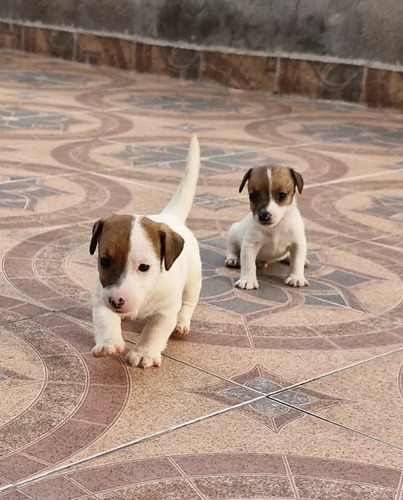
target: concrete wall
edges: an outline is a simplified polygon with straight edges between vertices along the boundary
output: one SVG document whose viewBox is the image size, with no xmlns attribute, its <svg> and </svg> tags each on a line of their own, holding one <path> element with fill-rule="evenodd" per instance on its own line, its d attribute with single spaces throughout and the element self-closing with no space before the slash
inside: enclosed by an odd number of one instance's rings
<svg viewBox="0 0 403 500">
<path fill-rule="evenodd" d="M 0 0 L 0 19 L 22 23 L 26 22 L 106 33 L 111 33 L 176 43 L 194 44 L 199 46 L 218 47 L 236 51 L 261 52 L 271 55 L 310 55 L 324 59 L 331 58 L 359 63 L 390 65 L 403 65 L 403 0 Z"/>
</svg>

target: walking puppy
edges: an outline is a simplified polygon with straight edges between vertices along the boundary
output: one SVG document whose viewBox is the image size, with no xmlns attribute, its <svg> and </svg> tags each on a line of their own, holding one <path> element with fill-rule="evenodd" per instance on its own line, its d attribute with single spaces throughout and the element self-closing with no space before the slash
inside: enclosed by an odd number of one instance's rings
<svg viewBox="0 0 403 500">
<path fill-rule="evenodd" d="M 151 216 L 131 215 L 112 215 L 97 221 L 94 226 L 89 251 L 93 255 L 98 245 L 98 270 L 93 291 L 93 321 L 95 344 L 92 353 L 94 357 L 116 356 L 124 351 L 125 345 L 121 332 L 121 320 L 125 317 L 136 318 L 147 321 L 137 344 L 127 353 L 126 358 L 131 365 L 145 368 L 161 365 L 161 355 L 172 332 L 188 334 L 191 318 L 197 304 L 201 287 L 201 262 L 197 240 L 186 226 L 185 222 L 193 202 L 199 174 L 200 153 L 198 139 L 194 134 L 190 143 L 186 169 L 176 194 L 160 214 Z"/>
<path fill-rule="evenodd" d="M 227 257 L 225 263 L 227 267 L 241 268 L 241 277 L 234 285 L 243 289 L 254 289 L 259 287 L 256 275 L 256 266 L 265 268 L 271 263 L 282 260 L 288 260 L 291 267 L 284 283 L 294 287 L 302 287 L 309 284 L 304 275 L 307 248 L 303 221 L 295 201 L 294 196 L 297 188 L 300 194 L 303 189 L 303 179 L 301 175 L 290 168 L 284 167 L 257 167 L 249 170 L 245 175 L 239 187 L 241 193 L 247 181 L 248 187 L 251 211 L 243 220 L 232 225 L 228 235 Z"/>
</svg>

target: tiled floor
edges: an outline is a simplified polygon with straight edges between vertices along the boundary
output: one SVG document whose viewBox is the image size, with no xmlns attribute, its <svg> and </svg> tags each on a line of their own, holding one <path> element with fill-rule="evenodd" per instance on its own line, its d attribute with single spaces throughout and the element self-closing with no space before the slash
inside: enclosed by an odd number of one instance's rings
<svg viewBox="0 0 403 500">
<path fill-rule="evenodd" d="M 0 249 L 2 261 L 0 288 L 0 500 L 145 499 L 403 499 L 403 118 L 399 112 L 232 90 L 3 51 L 0 55 Z M 202 152 L 202 169 L 197 198 L 187 223 L 200 241 L 204 270 L 203 290 L 190 333 L 186 338 L 171 338 L 160 369 L 133 369 L 119 359 L 95 359 L 89 354 L 93 345 L 89 302 L 96 259 L 87 252 L 94 220 L 111 212 L 158 213 L 180 180 L 191 130 L 198 131 Z M 298 202 L 306 223 L 309 251 L 308 288 L 297 290 L 282 285 L 286 267 L 278 264 L 261 274 L 259 291 L 239 291 L 232 286 L 239 272 L 224 268 L 225 239 L 229 226 L 248 212 L 248 197 L 237 193 L 245 169 L 262 164 L 286 164 L 301 172 L 307 184 Z M 126 341 L 135 341 L 142 324 L 124 321 Z"/>
</svg>

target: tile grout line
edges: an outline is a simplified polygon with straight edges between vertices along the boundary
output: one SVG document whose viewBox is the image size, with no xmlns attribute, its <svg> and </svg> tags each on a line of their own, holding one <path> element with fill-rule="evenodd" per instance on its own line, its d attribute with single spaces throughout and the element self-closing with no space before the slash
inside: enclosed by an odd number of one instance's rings
<svg viewBox="0 0 403 500">
<path fill-rule="evenodd" d="M 299 500 L 300 498 L 299 494 L 298 489 L 295 483 L 295 480 L 292 473 L 291 468 L 289 464 L 288 459 L 286 454 L 282 455 L 282 458 L 285 468 L 287 472 L 288 478 L 291 484 L 291 487 L 294 493 L 294 496 L 295 500 Z"/>
<path fill-rule="evenodd" d="M 61 472 L 67 472 L 74 468 L 94 460 L 125 449 L 157 438 L 196 424 L 241 408 L 256 401 L 266 398 L 267 397 L 263 395 L 253 399 L 230 406 L 214 412 L 182 423 L 140 438 L 127 442 L 104 451 L 79 460 L 70 464 L 62 465 L 44 473 L 38 474 L 29 478 L 0 488 L 0 493 L 21 487 L 38 481 L 44 478 L 53 476 Z"/>
<path fill-rule="evenodd" d="M 397 489 L 396 495 L 394 500 L 402 500 L 403 498 L 403 473 L 402 471 L 399 483 Z"/>
<path fill-rule="evenodd" d="M 390 351 L 376 355 L 365 360 L 359 361 L 343 367 L 338 368 L 334 370 L 321 375 L 316 376 L 301 382 L 292 385 L 287 388 L 276 391 L 267 395 L 268 396 L 274 396 L 276 395 L 292 389 L 297 388 L 316 381 L 348 370 L 354 368 L 361 366 L 369 362 L 376 361 L 384 357 L 403 351 L 403 347 L 399 347 Z"/>
<path fill-rule="evenodd" d="M 291 385 L 273 392 L 267 393 L 263 393 L 235 381 L 209 371 L 209 370 L 197 366 L 164 353 L 162 355 L 167 358 L 203 372 L 209 375 L 240 387 L 246 387 L 252 391 L 265 396 L 265 397 L 274 396 L 282 393 L 319 380 L 348 370 L 382 358 L 394 354 L 403 350 L 403 346 L 384 353 L 379 354 L 364 360 L 356 362 L 346 366 L 342 367 L 336 369 L 321 375 L 319 375 Z M 135 344 L 136 343 L 125 338 L 126 342 Z"/>
<path fill-rule="evenodd" d="M 352 428 L 346 425 L 334 421 L 326 418 L 320 415 L 291 404 L 272 397 L 272 394 L 266 397 L 271 400 L 310 416 L 325 422 L 336 426 L 364 437 L 378 442 L 384 445 L 392 447 L 401 451 L 403 451 L 403 447 L 389 442 L 377 437 Z"/>
<path fill-rule="evenodd" d="M 385 171 L 379 172 L 375 172 L 371 174 L 360 175 L 348 178 L 337 179 L 323 182 L 324 183 L 315 183 L 305 185 L 305 190 L 314 187 L 328 186 L 331 185 L 344 184 L 352 181 L 355 182 L 355 181 L 365 179 L 377 177 L 382 177 L 400 172 L 403 172 L 403 167 L 401 168 L 393 169 Z"/>
<path fill-rule="evenodd" d="M 201 492 L 194 483 L 194 480 L 188 476 L 180 466 L 175 460 L 173 457 L 169 456 L 168 459 L 175 469 L 177 469 L 180 474 L 186 481 L 190 486 L 196 493 L 199 498 L 203 500 L 207 500 L 206 499 Z"/>
</svg>

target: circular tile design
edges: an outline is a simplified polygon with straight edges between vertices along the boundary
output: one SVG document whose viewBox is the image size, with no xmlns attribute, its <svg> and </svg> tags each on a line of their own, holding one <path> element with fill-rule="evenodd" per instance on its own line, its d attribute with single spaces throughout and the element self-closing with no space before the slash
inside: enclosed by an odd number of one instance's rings
<svg viewBox="0 0 403 500">
<path fill-rule="evenodd" d="M 17 300 L 8 299 L 8 322 L 0 326 L 1 332 L 7 334 L 8 343 L 20 352 L 26 352 L 26 365 L 15 372 L 4 359 L 0 367 L 0 393 L 13 385 L 15 395 L 23 392 L 28 383 L 39 388 L 30 399 L 24 398 L 24 407 L 10 420 L 0 427 L 1 458 L 0 467 L 9 480 L 16 481 L 33 473 L 37 473 L 61 461 L 71 457 L 100 437 L 119 416 L 124 409 L 130 389 L 130 384 L 126 366 L 118 357 L 108 363 L 96 362 L 89 353 L 93 340 L 91 331 L 66 316 L 42 315 L 21 322 L 24 313 L 28 313 L 30 305 Z M 102 401 L 102 412 L 99 412 L 99 401 Z M 29 369 L 29 375 L 23 372 Z M 22 342 L 25 348 L 19 347 Z"/>
</svg>

